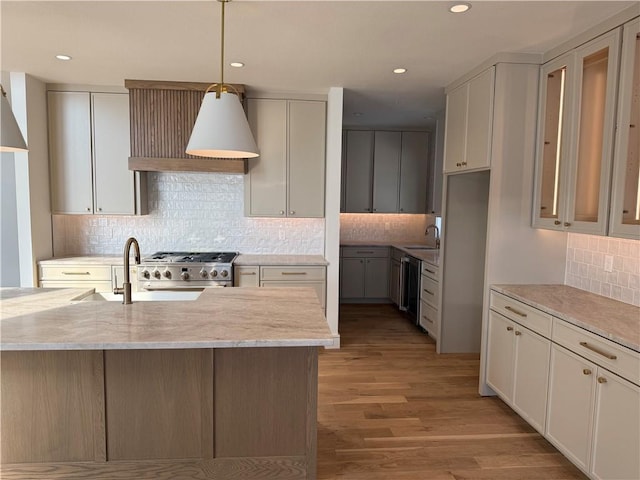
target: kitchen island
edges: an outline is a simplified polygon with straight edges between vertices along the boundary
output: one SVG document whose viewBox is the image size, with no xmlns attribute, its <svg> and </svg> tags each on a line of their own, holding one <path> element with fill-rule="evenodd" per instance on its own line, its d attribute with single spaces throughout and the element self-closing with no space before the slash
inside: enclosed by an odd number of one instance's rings
<svg viewBox="0 0 640 480">
<path fill-rule="evenodd" d="M 134 478 L 315 479 L 316 445 L 317 347 L 334 343 L 315 292 L 311 289 L 249 288 L 207 289 L 195 301 L 139 302 L 128 305 L 105 301 L 81 301 L 91 290 L 2 289 L 1 348 L 1 478 L 87 478 L 95 479 Z"/>
</svg>

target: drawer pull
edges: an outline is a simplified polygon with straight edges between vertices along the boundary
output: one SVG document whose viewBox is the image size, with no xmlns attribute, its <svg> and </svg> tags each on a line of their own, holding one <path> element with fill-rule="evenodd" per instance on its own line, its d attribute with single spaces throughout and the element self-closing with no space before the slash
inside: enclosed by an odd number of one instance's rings
<svg viewBox="0 0 640 480">
<path fill-rule="evenodd" d="M 426 272 L 433 274 L 435 274 L 435 272 L 431 270 L 427 269 L 426 270 L 425 268 Z"/>
<path fill-rule="evenodd" d="M 426 289 L 423 289 L 423 291 L 430 295 L 434 295 L 434 293 Z"/>
<path fill-rule="evenodd" d="M 64 272 L 63 270 L 62 274 L 65 275 L 90 275 L 90 272 Z"/>
<path fill-rule="evenodd" d="M 281 275 L 305 275 L 308 273 L 306 272 L 281 272 Z"/>
<path fill-rule="evenodd" d="M 586 368 L 584 369 L 583 370 L 583 374 L 586 375 L 591 375 L 592 371 L 590 369 Z"/>
<path fill-rule="evenodd" d="M 604 377 L 598 377 L 597 382 L 598 380 L 598 383 L 602 384 L 607 383 L 607 379 Z"/>
<path fill-rule="evenodd" d="M 510 306 L 505 306 L 504 308 L 509 311 L 516 314 L 517 315 L 523 317 L 527 317 L 527 314 L 521 312 L 514 308 Z"/>
<path fill-rule="evenodd" d="M 250 275 L 255 276 L 256 274 L 256 272 L 240 272 L 240 275 Z"/>
<path fill-rule="evenodd" d="M 360 254 L 372 254 L 375 252 L 371 251 L 358 251 L 355 253 Z"/>
<path fill-rule="evenodd" d="M 507 331 L 513 331 L 513 327 L 512 326 L 508 326 L 507 329 Z"/>
<path fill-rule="evenodd" d="M 618 356 L 609 353 L 600 349 L 599 348 L 589 344 L 586 342 L 580 342 L 580 345 L 590 350 L 611 360 L 616 360 Z"/>
</svg>

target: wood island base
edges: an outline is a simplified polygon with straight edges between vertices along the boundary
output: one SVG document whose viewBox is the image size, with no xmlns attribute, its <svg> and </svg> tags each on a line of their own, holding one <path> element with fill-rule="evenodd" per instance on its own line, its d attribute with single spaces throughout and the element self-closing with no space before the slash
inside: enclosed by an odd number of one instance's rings
<svg viewBox="0 0 640 480">
<path fill-rule="evenodd" d="M 317 361 L 318 347 L 265 347 L 260 348 L 70 351 L 5 351 L 0 353 L 0 441 L 0 471 L 3 479 L 302 479 L 316 479 Z"/>
</svg>

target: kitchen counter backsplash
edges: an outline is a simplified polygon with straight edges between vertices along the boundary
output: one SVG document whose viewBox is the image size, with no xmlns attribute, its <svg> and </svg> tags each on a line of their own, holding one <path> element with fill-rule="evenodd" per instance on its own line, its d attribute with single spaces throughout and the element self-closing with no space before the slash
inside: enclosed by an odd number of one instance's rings
<svg viewBox="0 0 640 480">
<path fill-rule="evenodd" d="M 350 242 L 354 241 L 396 243 L 425 243 L 426 238 L 424 233 L 427 225 L 435 222 L 435 216 L 424 214 L 348 214 L 342 213 L 340 217 L 340 242 Z"/>
<path fill-rule="evenodd" d="M 636 240 L 568 233 L 568 240 L 566 266 L 565 284 L 571 286 L 640 307 L 640 241 Z M 611 268 L 605 268 L 608 256 L 611 263 Z"/>
<path fill-rule="evenodd" d="M 324 255 L 324 218 L 281 219 L 277 218 L 252 218 L 244 216 L 244 179 L 242 175 L 210 173 L 170 173 L 150 172 L 148 178 L 150 215 L 142 216 L 71 215 L 53 215 L 54 256 L 120 254 L 127 238 L 132 235 L 137 238 L 143 251 L 148 253 L 165 250 L 216 251 L 238 251 L 249 254 L 293 254 Z"/>
</svg>

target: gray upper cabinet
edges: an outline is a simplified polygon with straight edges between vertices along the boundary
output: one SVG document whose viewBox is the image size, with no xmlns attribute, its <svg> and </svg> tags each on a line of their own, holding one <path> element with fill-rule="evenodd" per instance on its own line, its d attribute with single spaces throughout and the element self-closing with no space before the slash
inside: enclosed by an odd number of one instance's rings
<svg viewBox="0 0 640 480">
<path fill-rule="evenodd" d="M 323 101 L 284 100 L 277 99 L 248 99 L 248 118 L 261 155 L 255 159 L 250 159 L 249 173 L 245 177 L 245 212 L 246 216 L 267 217 L 324 217 L 326 105 Z"/>
<path fill-rule="evenodd" d="M 429 135 L 425 132 L 402 132 L 402 139 L 401 168 L 399 198 L 399 211 L 402 213 L 425 213 L 427 210 L 427 198 L 428 164 L 426 155 L 429 150 Z"/>
<path fill-rule="evenodd" d="M 343 183 L 344 207 L 343 211 L 350 213 L 426 213 L 429 152 L 429 132 L 373 131 L 347 130 L 345 138 L 343 174 L 345 178 Z"/>
<path fill-rule="evenodd" d="M 50 152 L 52 198 L 52 209 L 54 213 L 75 214 L 123 214 L 127 215 L 146 213 L 144 174 L 135 173 L 127 168 L 130 151 L 129 106 L 128 93 L 105 93 L 49 91 L 48 96 L 49 146 Z"/>
<path fill-rule="evenodd" d="M 398 211 L 401 147 L 402 143 L 401 136 L 401 132 L 396 132 L 376 131 L 374 135 L 374 160 L 373 164 L 374 168 L 373 183 L 373 212 L 378 213 L 394 213 Z"/>
<path fill-rule="evenodd" d="M 371 205 L 373 166 L 374 131 L 347 131 L 346 138 L 346 149 L 344 145 L 343 147 L 346 151 L 345 164 L 345 211 L 352 213 L 362 213 L 371 212 Z"/>
</svg>

